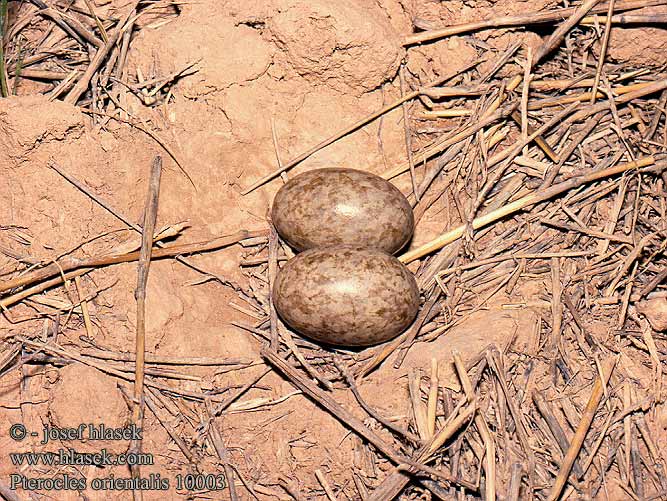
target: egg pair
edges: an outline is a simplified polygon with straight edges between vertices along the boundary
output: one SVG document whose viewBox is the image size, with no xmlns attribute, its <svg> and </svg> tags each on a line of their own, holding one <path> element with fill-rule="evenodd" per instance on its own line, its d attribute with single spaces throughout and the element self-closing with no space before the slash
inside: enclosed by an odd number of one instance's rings
<svg viewBox="0 0 667 501">
<path fill-rule="evenodd" d="M 368 172 L 343 168 L 326 168 L 306 172 L 293 178 L 277 192 L 272 207 L 272 221 L 281 237 L 300 253 L 286 263 L 277 276 L 273 288 L 273 302 L 280 317 L 292 328 L 305 336 L 330 345 L 365 346 L 380 343 L 393 338 L 410 325 L 419 309 L 419 291 L 413 275 L 393 255 L 410 241 L 414 228 L 414 218 L 411 206 L 401 192 L 389 182 Z"/>
</svg>

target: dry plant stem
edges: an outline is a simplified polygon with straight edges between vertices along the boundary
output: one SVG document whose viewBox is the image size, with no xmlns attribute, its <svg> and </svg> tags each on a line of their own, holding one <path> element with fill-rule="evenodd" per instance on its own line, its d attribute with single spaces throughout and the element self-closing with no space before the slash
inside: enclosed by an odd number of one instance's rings
<svg viewBox="0 0 667 501">
<path fill-rule="evenodd" d="M 453 413 L 445 424 L 428 443 L 422 446 L 413 456 L 420 462 L 426 462 L 436 452 L 465 424 L 468 422 L 475 413 L 477 409 L 475 405 L 471 404 L 466 407 L 457 414 Z M 394 469 L 365 501 L 385 501 L 393 499 L 401 492 L 410 481 L 410 476 L 406 474 L 398 468 Z M 455 481 L 465 487 L 470 482 L 463 482 L 458 479 Z M 473 484 L 466 487 L 474 490 L 476 488 Z"/>
<path fill-rule="evenodd" d="M 644 297 L 654 290 L 660 283 L 667 278 L 667 267 L 663 268 L 656 276 L 643 287 L 639 293 L 639 297 Z"/>
<path fill-rule="evenodd" d="M 331 396 L 306 379 L 293 367 L 279 355 L 264 346 L 260 352 L 261 356 L 267 360 L 272 366 L 280 371 L 289 381 L 306 395 L 315 401 L 323 408 L 358 435 L 366 440 L 376 448 L 386 457 L 396 464 L 407 464 L 421 470 L 430 470 L 429 468 L 419 464 L 399 454 L 395 450 L 373 431 L 363 424 L 363 422 L 337 403 Z M 444 477 L 453 482 L 463 482 L 458 480 L 451 479 L 449 474 L 444 470 L 440 470 L 440 476 Z M 469 483 L 465 482 L 466 487 L 470 487 Z"/>
<path fill-rule="evenodd" d="M 427 410 L 426 405 L 421 398 L 421 371 L 411 367 L 408 372 L 408 380 L 409 396 L 411 403 L 412 412 L 414 419 L 415 426 L 422 441 L 426 441 L 430 438 L 428 433 Z"/>
<path fill-rule="evenodd" d="M 61 29 L 74 38 L 80 45 L 84 46 L 84 44 L 78 32 L 67 23 L 65 19 L 63 19 L 59 12 L 55 10 L 50 8 L 46 3 L 41 0 L 30 0 L 30 2 L 36 6 L 54 21 Z"/>
<path fill-rule="evenodd" d="M 53 161 L 50 161 L 49 166 L 86 195 L 121 221 L 140 234 L 142 233 L 141 227 L 133 223 L 118 210 L 112 207 L 108 202 L 97 195 L 90 190 L 85 185 L 69 174 Z M 225 281 L 213 273 L 211 273 L 190 262 L 182 256 L 175 256 L 176 260 L 185 266 L 197 272 L 218 279 L 222 284 L 231 285 L 230 283 Z M 163 248 L 164 244 L 161 242 L 155 242 L 158 247 Z"/>
<path fill-rule="evenodd" d="M 194 465 L 196 464 L 196 459 L 190 449 L 186 444 L 181 437 L 172 427 L 168 425 L 167 421 L 161 414 L 155 402 L 148 392 L 144 395 L 144 398 L 146 405 L 174 441 L 189 462 Z M 131 398 L 128 391 L 121 385 L 118 385 L 119 389 L 129 398 Z M 157 392 L 155 395 L 159 395 Z"/>
<path fill-rule="evenodd" d="M 547 39 L 538 49 L 535 53 L 533 59 L 533 66 L 537 65 L 544 57 L 558 46 L 559 46 L 564 36 L 601 0 L 586 0 L 583 4 L 575 9 L 565 22 L 560 25 Z"/>
<path fill-rule="evenodd" d="M 64 99 L 64 102 L 75 105 L 79 98 L 87 89 L 92 78 L 106 58 L 124 30 L 125 25 L 136 8 L 140 1 L 135 0 L 125 16 L 115 29 L 110 33 L 108 42 L 98 49 L 96 53 L 85 72 L 81 75 L 76 83 Z"/>
<path fill-rule="evenodd" d="M 518 102 L 508 105 L 490 114 L 474 124 L 467 127 L 462 130 L 444 138 L 438 141 L 414 155 L 419 159 L 428 159 L 450 147 L 464 140 L 497 121 L 511 114 L 518 106 Z M 409 170 L 409 165 L 404 163 L 381 174 L 383 178 L 389 180 Z"/>
<path fill-rule="evenodd" d="M 594 104 L 597 93 L 606 54 L 611 31 L 611 24 L 615 0 L 609 0 L 606 23 L 600 54 L 593 85 L 591 91 L 591 104 Z"/>
<path fill-rule="evenodd" d="M 146 290 L 150 268 L 153 236 L 157 218 L 162 162 L 161 157 L 157 156 L 154 160 L 151 168 L 148 191 L 144 208 L 144 216 L 142 236 L 142 242 L 138 264 L 138 276 L 135 296 L 137 303 L 136 351 L 136 364 L 134 390 L 133 422 L 138 429 L 143 428 L 144 406 L 145 336 Z M 138 454 L 141 450 L 141 439 L 131 442 L 131 449 Z M 135 499 L 143 500 L 143 492 L 139 489 L 134 489 L 133 494 Z M 134 478 L 139 478 L 141 469 L 137 465 L 131 469 Z"/>
<path fill-rule="evenodd" d="M 519 501 L 520 490 L 521 486 L 521 482 L 524 470 L 522 465 L 519 463 L 514 463 L 512 464 L 510 480 L 508 490 L 509 491 L 508 496 L 508 501 Z"/>
<path fill-rule="evenodd" d="M 597 378 L 587 404 L 576 431 L 549 495 L 549 501 L 556 501 L 559 497 L 566 483 L 573 465 L 579 453 L 599 405 L 604 395 L 605 390 L 612 372 L 618 359 L 614 359 L 604 365 L 603 373 Z"/>
<path fill-rule="evenodd" d="M 217 406 L 216 407 L 213 412 L 213 415 L 218 416 L 228 407 L 233 403 L 241 396 L 245 393 L 256 384 L 267 374 L 272 370 L 269 368 L 262 372 L 252 379 L 241 388 L 235 392 L 235 394 L 228 398 Z"/>
<path fill-rule="evenodd" d="M 585 139 L 586 139 L 595 128 L 604 115 L 601 113 L 587 120 L 582 129 L 570 142 L 566 148 L 561 152 L 559 161 L 555 165 L 548 169 L 546 177 L 540 187 L 540 189 L 545 189 L 552 185 L 555 179 L 558 175 L 562 167 L 581 143 Z"/>
<path fill-rule="evenodd" d="M 554 162 L 558 162 L 559 160 L 558 155 L 544 138 L 543 136 L 538 134 L 534 139 L 535 142 L 550 159 Z M 511 115 L 512 119 L 522 126 L 523 120 L 522 116 L 515 110 Z M 526 121 L 527 129 L 527 133 L 532 136 L 535 132 L 534 127 Z"/>
<path fill-rule="evenodd" d="M 652 139 L 656 132 L 660 123 L 661 116 L 664 114 L 667 114 L 667 90 L 664 90 L 661 95 L 658 103 L 656 107 L 649 127 L 648 127 L 644 136 L 644 139 L 648 140 Z"/>
<path fill-rule="evenodd" d="M 17 303 L 28 297 L 42 292 L 52 287 L 62 284 L 64 280 L 69 280 L 76 277 L 81 276 L 93 270 L 93 268 L 82 268 L 75 271 L 64 274 L 64 279 L 60 275 L 52 279 L 43 282 L 35 286 L 25 289 L 10 296 L 0 299 L 0 309 L 5 309 L 12 305 Z"/>
<path fill-rule="evenodd" d="M 222 435 L 219 429 L 216 425 L 214 421 L 210 421 L 208 433 L 215 450 L 223 464 L 225 475 L 230 496 L 230 501 L 238 501 L 238 496 L 235 485 L 234 472 L 230 464 L 230 459 L 229 452 L 223 441 Z"/>
<path fill-rule="evenodd" d="M 570 114 L 577 105 L 573 104 L 553 117 L 553 118 L 546 122 L 539 128 L 531 133 L 528 137 L 524 138 L 515 145 L 495 155 L 487 161 L 487 167 L 490 167 L 504 160 L 506 161 L 494 171 L 492 176 L 485 184 L 481 190 L 473 207 L 471 216 L 475 214 L 491 190 L 502 177 L 514 158 L 519 154 L 522 149 L 532 141 L 538 138 L 541 133 L 547 130 Z"/>
<path fill-rule="evenodd" d="M 537 390 L 532 393 L 532 398 L 539 412 L 542 416 L 547 424 L 556 442 L 564 455 L 566 454 L 569 447 L 569 443 L 566 435 L 562 427 L 545 399 Z M 573 470 L 578 479 L 583 476 L 583 472 L 579 463 L 575 461 L 573 464 Z"/>
<path fill-rule="evenodd" d="M 99 30 L 105 44 L 109 42 L 108 35 L 101 21 L 97 15 L 92 4 L 90 0 L 84 0 L 85 3 Z"/>
<path fill-rule="evenodd" d="M 614 99 L 616 105 L 629 102 L 635 99 L 639 98 L 667 89 L 667 79 L 663 79 L 647 84 L 637 84 L 635 89 L 619 96 Z M 566 120 L 563 124 L 564 125 L 584 119 L 599 112 L 608 110 L 610 106 L 609 101 L 604 101 L 585 108 L 574 114 Z"/>
<path fill-rule="evenodd" d="M 271 173 L 265 176 L 246 189 L 241 192 L 244 196 L 247 194 L 288 170 L 317 152 L 345 136 L 353 132 L 395 108 L 403 103 L 415 98 L 420 95 L 420 90 L 416 90 L 405 95 L 377 111 L 370 114 L 319 143 L 312 148 L 289 161 Z M 462 69 L 430 83 L 426 87 L 433 87 L 441 84 L 459 74 L 477 65 L 481 61 L 477 61 L 470 64 Z"/>
<path fill-rule="evenodd" d="M 90 268 L 135 261 L 139 259 L 140 252 L 131 252 L 126 254 L 97 256 L 87 259 L 63 258 L 56 264 L 52 264 L 17 278 L 0 283 L 0 293 L 18 287 L 29 285 L 59 274 L 65 272 L 76 270 L 82 271 L 81 268 Z M 165 258 L 214 250 L 238 243 L 242 240 L 266 235 L 266 230 L 253 231 L 241 230 L 233 234 L 202 242 L 166 247 L 159 249 L 153 249 L 151 259 Z"/>
<path fill-rule="evenodd" d="M 146 405 L 157 419 L 176 445 L 191 464 L 195 465 L 197 464 L 197 460 L 191 450 L 176 431 L 171 427 L 158 410 L 158 407 L 149 393 L 144 394 L 144 400 L 146 401 Z M 150 390 L 156 398 L 159 398 L 159 394 L 153 390 Z M 122 392 L 126 393 L 125 388 L 119 386 Z"/>
<path fill-rule="evenodd" d="M 412 155 L 411 136 L 409 124 L 408 107 L 407 102 L 403 102 L 401 106 L 402 107 L 404 131 L 406 148 L 406 153 L 408 160 L 413 191 L 416 201 L 419 202 L 420 198 L 417 186 L 414 163 Z M 404 66 L 402 66 L 399 71 L 399 76 L 401 96 L 404 96 L 405 80 L 404 75 L 405 71 Z"/>
<path fill-rule="evenodd" d="M 57 172 L 61 176 L 94 201 L 128 226 L 132 228 L 140 234 L 142 233 L 141 227 L 131 222 L 116 210 L 108 203 L 105 200 L 91 192 L 85 185 L 69 174 L 60 166 L 54 161 L 49 161 L 49 167 Z"/>
<path fill-rule="evenodd" d="M 415 443 L 419 443 L 420 437 L 394 424 L 390 421 L 385 419 L 365 401 L 359 391 L 355 381 L 343 363 L 338 357 L 334 357 L 334 364 L 345 379 L 358 403 L 369 415 L 387 428 L 409 440 Z"/>
<path fill-rule="evenodd" d="M 631 14 L 615 15 L 611 17 L 611 24 L 644 24 L 648 25 L 653 24 L 663 24 L 667 23 L 667 15 L 656 13 L 654 14 L 648 14 L 644 15 L 638 14 Z M 604 22 L 606 24 L 609 18 L 606 16 L 587 16 L 581 20 L 580 25 L 589 25 L 596 26 Z"/>
<path fill-rule="evenodd" d="M 269 288 L 269 306 L 270 328 L 270 346 L 273 351 L 278 351 L 279 338 L 278 327 L 278 319 L 276 310 L 273 301 L 273 286 L 276 279 L 278 268 L 277 256 L 278 252 L 278 237 L 275 228 L 271 222 L 269 222 L 268 252 L 269 256 L 268 266 Z"/>
<path fill-rule="evenodd" d="M 315 475 L 317 479 L 323 488 L 326 494 L 327 498 L 331 501 L 338 501 L 328 481 L 322 472 L 318 469 L 315 470 Z"/>
<path fill-rule="evenodd" d="M 433 437 L 435 433 L 436 418 L 438 395 L 439 382 L 438 379 L 438 364 L 436 358 L 431 358 L 431 376 L 428 400 L 427 411 L 428 435 L 429 439 Z"/>
<path fill-rule="evenodd" d="M 528 474 L 530 478 L 532 476 L 536 462 L 530 444 L 528 437 L 528 433 L 523 419 L 523 415 L 517 406 L 515 398 L 510 394 L 507 382 L 507 375 L 502 361 L 500 352 L 495 345 L 491 349 L 487 350 L 486 355 L 488 364 L 492 368 L 501 387 L 502 392 L 515 424 L 518 437 L 521 444 L 528 459 L 528 466 L 530 470 Z"/>
<path fill-rule="evenodd" d="M 404 39 L 403 45 L 412 45 L 463 33 L 485 29 L 516 26 L 524 26 L 530 24 L 548 23 L 561 20 L 569 17 L 576 12 L 576 8 L 566 8 L 543 12 L 536 12 L 523 15 L 501 17 L 450 26 L 446 28 L 410 35 Z M 666 5 L 665 0 L 629 0 L 629 1 L 616 1 L 615 11 L 632 10 L 651 6 Z M 591 8 L 591 13 L 603 13 L 607 10 L 606 6 Z"/>
<path fill-rule="evenodd" d="M 389 459 L 398 464 L 402 462 L 403 458 L 399 455 L 382 439 L 374 432 L 367 427 L 357 418 L 348 411 L 335 402 L 332 397 L 303 377 L 287 362 L 276 353 L 263 347 L 260 352 L 261 356 L 288 378 L 289 381 L 315 401 L 349 428 L 372 444 Z"/>
<path fill-rule="evenodd" d="M 59 346 L 51 343 L 38 343 L 21 336 L 15 336 L 16 340 L 36 350 L 45 352 L 90 366 L 104 373 L 112 375 L 126 381 L 133 381 L 134 378 L 108 364 L 94 360 L 88 359 L 73 351 L 66 350 Z M 217 402 L 221 400 L 221 397 L 210 397 L 202 393 L 177 389 L 162 383 L 154 381 L 146 381 L 145 385 L 159 390 L 195 400 L 202 401 L 206 398 L 210 398 Z"/>
<path fill-rule="evenodd" d="M 248 365 L 254 362 L 250 359 L 224 359 L 201 357 L 176 357 L 162 356 L 147 354 L 145 358 L 146 363 L 162 365 L 188 365 L 211 366 L 234 365 Z M 81 350 L 81 355 L 106 360 L 113 360 L 125 362 L 132 362 L 136 361 L 136 355 L 132 353 L 115 352 L 90 348 Z"/>
<path fill-rule="evenodd" d="M 413 344 L 420 330 L 431 311 L 439 299 L 442 292 L 439 288 L 434 288 L 431 293 L 423 308 L 419 312 L 417 317 L 409 329 L 405 334 L 405 338 L 401 345 L 401 350 L 394 363 L 394 368 L 398 369 L 401 367 L 409 349 Z M 394 347 L 394 343 L 388 345 L 369 362 L 366 366 L 366 370 L 364 370 L 364 375 L 368 373 L 370 369 L 376 367 L 394 351 L 388 349 Z"/>
<path fill-rule="evenodd" d="M 84 323 L 86 330 L 87 334 L 90 339 L 94 339 L 94 335 L 88 309 L 87 301 L 85 298 L 80 281 L 80 277 L 76 276 L 74 279 L 75 285 L 81 306 L 82 313 L 84 318 Z"/>
<path fill-rule="evenodd" d="M 655 164 L 654 156 L 641 157 L 635 161 L 622 164 L 599 171 L 579 176 L 552 186 L 544 190 L 538 190 L 498 209 L 472 220 L 472 229 L 478 229 L 527 207 L 531 206 L 542 201 L 547 200 L 566 191 L 594 181 L 615 175 L 626 171 Z M 401 255 L 398 259 L 404 263 L 409 263 L 445 246 L 461 237 L 468 226 L 462 225 L 413 250 Z"/>
<path fill-rule="evenodd" d="M 297 346 L 291 332 L 287 329 L 278 321 L 278 325 L 280 326 L 280 331 L 283 340 L 289 349 L 310 376 L 320 382 L 321 385 L 331 391 L 333 388 L 333 384 L 317 371 L 307 360 Z"/>
<path fill-rule="evenodd" d="M 486 477 L 486 486 L 485 497 L 486 501 L 496 501 L 496 479 L 495 456 L 495 443 L 484 418 L 481 414 L 476 413 L 474 420 L 476 426 L 485 446 L 485 454 L 484 469 Z M 473 386 L 469 378 L 463 362 L 458 352 L 455 351 L 452 353 L 456 370 L 469 403 L 475 402 L 475 395 Z"/>
</svg>

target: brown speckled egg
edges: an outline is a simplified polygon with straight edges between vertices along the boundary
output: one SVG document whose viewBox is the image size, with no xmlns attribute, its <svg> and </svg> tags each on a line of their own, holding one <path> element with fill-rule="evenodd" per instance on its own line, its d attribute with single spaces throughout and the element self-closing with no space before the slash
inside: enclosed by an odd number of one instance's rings
<svg viewBox="0 0 667 501">
<path fill-rule="evenodd" d="M 376 175 L 359 170 L 343 168 L 325 168 L 305 172 L 293 178 L 278 191 L 274 199 L 272 209 L 272 220 L 280 236 L 298 251 L 319 247 L 328 247 L 338 245 L 353 245 L 368 248 L 376 248 L 392 254 L 402 248 L 412 237 L 414 226 L 413 211 L 405 196 L 391 183 Z"/>
<path fill-rule="evenodd" d="M 375 249 L 365 249 L 352 246 L 340 246 L 307 250 L 288 261 L 278 274 L 273 287 L 273 301 L 279 316 L 292 328 L 303 335 L 326 344 L 348 346 L 366 346 L 386 341 L 398 335 L 410 325 L 417 313 L 420 303 L 419 292 L 414 276 L 395 257 Z"/>
</svg>

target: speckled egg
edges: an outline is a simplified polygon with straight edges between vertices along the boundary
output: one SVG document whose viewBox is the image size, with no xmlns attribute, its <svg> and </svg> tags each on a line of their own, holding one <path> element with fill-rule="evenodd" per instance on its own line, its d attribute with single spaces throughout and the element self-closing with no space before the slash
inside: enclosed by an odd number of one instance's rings
<svg viewBox="0 0 667 501">
<path fill-rule="evenodd" d="M 277 276 L 273 289 L 273 301 L 277 312 L 287 325 L 303 335 L 326 344 L 346 346 L 365 346 L 380 343 L 395 337 L 407 328 L 416 316 L 420 302 L 418 287 L 412 273 L 394 257 L 377 249 L 367 249 L 351 246 L 339 246 L 305 250 L 286 263 Z"/>
<path fill-rule="evenodd" d="M 319 247 L 326 247 L 338 245 L 351 245 L 379 249 L 391 254 L 402 248 L 412 237 L 414 226 L 413 210 L 405 197 L 393 184 L 378 176 L 364 171 L 345 168 L 322 168 L 302 173 L 289 181 L 277 192 L 272 205 L 272 221 L 281 237 L 298 251 Z"/>
</svg>

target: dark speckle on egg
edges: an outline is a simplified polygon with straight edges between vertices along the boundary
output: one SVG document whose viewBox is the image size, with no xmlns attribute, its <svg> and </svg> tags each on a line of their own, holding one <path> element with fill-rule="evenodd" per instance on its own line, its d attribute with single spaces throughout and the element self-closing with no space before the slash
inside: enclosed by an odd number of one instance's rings
<svg viewBox="0 0 667 501">
<path fill-rule="evenodd" d="M 365 171 L 343 168 L 325 168 L 305 172 L 293 178 L 278 191 L 272 204 L 272 221 L 281 237 L 298 251 L 319 247 L 350 245 L 379 249 L 392 254 L 401 249 L 412 237 L 414 222 L 413 211 L 405 196 L 392 184 L 383 178 Z"/>
<path fill-rule="evenodd" d="M 292 328 L 303 335 L 327 344 L 345 346 L 365 346 L 380 343 L 393 338 L 406 329 L 413 321 L 419 308 L 419 291 L 413 275 L 394 257 L 376 249 L 367 249 L 351 246 L 339 246 L 326 248 L 311 249 L 297 255 L 280 270 L 273 287 L 273 301 L 279 316 Z"/>
</svg>

